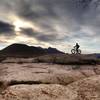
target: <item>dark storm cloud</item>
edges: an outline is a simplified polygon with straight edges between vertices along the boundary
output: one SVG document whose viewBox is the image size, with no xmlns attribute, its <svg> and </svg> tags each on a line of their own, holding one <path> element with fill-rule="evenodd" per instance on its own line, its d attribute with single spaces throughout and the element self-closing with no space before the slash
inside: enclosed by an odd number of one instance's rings
<svg viewBox="0 0 100 100">
<path fill-rule="evenodd" d="M 66 30 L 68 28 L 69 31 L 76 31 L 78 28 L 78 32 L 81 28 L 81 25 L 91 25 L 96 28 L 95 24 L 90 20 L 94 20 L 97 15 L 98 17 L 98 12 L 97 12 L 99 8 L 98 9 L 100 2 L 99 0 L 12 0 L 1 0 L 0 3 L 0 5 L 2 9 L 5 8 L 5 10 L 8 10 L 13 13 L 18 15 L 20 17 L 30 21 L 34 23 L 36 23 L 37 27 L 43 28 L 42 29 L 43 31 L 47 30 L 52 31 L 53 29 L 53 32 L 59 32 L 54 29 L 54 28 L 56 24 L 59 24 L 59 26 L 61 25 L 66 26 Z M 93 11 L 93 9 L 96 9 L 96 11 Z M 97 21 L 99 20 L 97 19 L 96 19 Z"/>
<path fill-rule="evenodd" d="M 39 16 L 36 11 L 35 13 L 32 9 L 32 5 L 31 2 L 28 2 L 24 0 L 20 1 L 20 3 L 18 9 L 17 7 L 18 11 L 17 12 L 19 16 L 21 16 L 25 18 L 27 18 L 31 20 L 32 19 L 38 18 Z"/>
<path fill-rule="evenodd" d="M 14 26 L 6 22 L 0 21 L 0 34 L 4 34 L 7 35 L 15 33 L 14 32 Z"/>
<path fill-rule="evenodd" d="M 30 37 L 33 37 L 40 41 L 50 42 L 55 41 L 57 41 L 57 37 L 58 39 L 57 34 L 43 34 L 45 33 L 35 31 L 31 28 L 21 28 L 21 33 Z"/>
<path fill-rule="evenodd" d="M 21 29 L 21 33 L 25 34 L 26 35 L 31 37 L 36 35 L 38 33 L 34 32 L 35 31 L 31 28 L 19 28 Z"/>
<path fill-rule="evenodd" d="M 57 41 L 57 35 L 55 34 L 48 34 L 44 35 L 40 35 L 36 38 L 39 38 L 37 39 L 43 41 L 52 42 Z"/>
<path fill-rule="evenodd" d="M 53 16 L 51 17 L 56 17 L 56 14 L 53 8 L 52 7 L 53 2 L 51 3 L 50 4 L 48 0 L 48 2 L 44 0 L 44 1 L 41 2 L 41 0 L 36 0 L 38 1 L 34 0 L 28 0 L 30 1 L 24 0 L 22 0 L 18 2 L 19 6 L 18 4 L 17 13 L 18 15 L 23 17 L 24 18 L 31 20 L 37 20 L 35 19 L 39 20 L 37 19 L 45 16 L 48 17 Z"/>
<path fill-rule="evenodd" d="M 81 30 L 81 26 L 86 25 L 88 28 L 88 26 L 92 29 L 91 27 L 94 27 L 94 30 L 97 30 L 98 22 L 99 24 L 99 19 L 95 17 L 99 16 L 98 11 L 100 11 L 99 6 L 100 3 L 99 0 L 27 0 L 22 0 L 18 2 L 17 14 L 21 17 L 26 19 L 32 22 L 37 24 L 37 26 L 41 28 L 42 31 L 47 31 L 49 30 L 51 32 L 59 32 L 53 28 L 57 25 L 61 26 L 61 25 L 66 26 L 66 30 L 70 31 L 71 32 L 76 32 Z M 95 19 L 95 22 L 92 21 Z M 60 27 L 62 28 L 64 27 Z"/>
<path fill-rule="evenodd" d="M 48 43 L 54 42 L 55 40 L 58 45 L 60 41 L 61 43 L 61 39 L 65 44 L 65 39 L 68 43 L 70 41 L 71 43 L 76 41 L 77 40 L 78 40 L 83 43 L 85 40 L 85 44 L 88 45 L 88 41 L 89 39 L 93 41 L 91 41 L 94 45 L 98 40 L 98 44 L 100 44 L 100 39 L 99 41 L 100 35 L 100 0 L 0 0 L 0 8 L 1 14 L 0 18 L 0 20 L 2 16 L 4 20 L 3 14 L 2 13 L 6 13 L 5 19 L 8 15 L 8 12 L 10 12 L 9 14 L 15 15 L 16 16 L 20 18 L 20 20 L 23 19 L 27 22 L 27 21 L 32 23 L 34 28 L 35 25 L 36 28 L 40 30 L 36 30 L 31 28 L 21 28 L 21 34 L 24 34 L 28 36 L 26 37 L 31 37 L 35 38 L 39 41 L 44 41 Z M 10 32 L 9 29 L 8 31 Z"/>
<path fill-rule="evenodd" d="M 40 20 L 39 18 L 47 17 L 52 18 L 58 18 L 62 16 L 69 16 L 74 18 L 75 17 L 76 19 L 79 18 L 77 19 L 81 18 L 82 14 L 83 16 L 84 11 L 86 11 L 89 7 L 90 3 L 94 0 L 27 0 L 29 1 L 25 0 L 21 0 L 20 2 L 19 0 L 19 4 L 17 10 L 18 10 L 17 13 L 24 18 L 29 19 L 32 21 L 33 20 Z M 58 15 L 61 14 L 60 16 Z"/>
</svg>

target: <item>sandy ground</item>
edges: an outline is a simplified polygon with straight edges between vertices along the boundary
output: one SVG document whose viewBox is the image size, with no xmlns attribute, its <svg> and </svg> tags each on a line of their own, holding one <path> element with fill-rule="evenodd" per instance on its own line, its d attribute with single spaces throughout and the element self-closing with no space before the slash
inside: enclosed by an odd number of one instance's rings
<svg viewBox="0 0 100 100">
<path fill-rule="evenodd" d="M 100 65 L 92 66 L 93 65 L 88 66 L 84 65 L 85 66 L 73 65 L 74 66 L 68 65 L 62 65 L 43 63 L 33 63 L 29 62 L 31 63 L 0 63 L 0 100 L 100 100 Z"/>
</svg>

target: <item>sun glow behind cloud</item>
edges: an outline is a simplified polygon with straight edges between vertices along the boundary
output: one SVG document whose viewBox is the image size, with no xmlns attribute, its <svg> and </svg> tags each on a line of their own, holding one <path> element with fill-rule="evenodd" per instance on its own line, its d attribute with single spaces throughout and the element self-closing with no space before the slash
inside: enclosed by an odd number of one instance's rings
<svg viewBox="0 0 100 100">
<path fill-rule="evenodd" d="M 32 25 L 28 22 L 22 20 L 16 17 L 15 17 L 13 21 L 13 25 L 15 26 L 15 32 L 17 33 L 18 31 L 18 34 L 20 30 L 21 31 L 20 27 L 21 28 L 29 27 L 33 27 L 33 25 Z"/>
<path fill-rule="evenodd" d="M 0 0 L 0 37 L 1 43 L 0 45 L 3 46 L 3 44 L 11 44 L 16 42 L 19 43 L 23 43 L 31 45 L 42 46 L 47 47 L 52 46 L 64 51 L 68 52 L 72 49 L 74 44 L 78 41 L 81 46 L 82 51 L 89 52 L 99 52 L 100 50 L 99 46 L 100 44 L 100 12 L 100 5 L 99 0 Z M 4 36 L 4 38 L 1 37 Z"/>
<path fill-rule="evenodd" d="M 32 28 L 37 31 L 41 30 L 34 24 L 36 23 L 32 23 L 28 21 L 22 19 L 17 16 L 13 15 L 12 14 L 9 18 L 14 26 L 15 26 L 15 32 L 18 32 L 18 35 L 20 30 L 21 32 L 21 28 L 28 28 L 26 27 Z"/>
</svg>

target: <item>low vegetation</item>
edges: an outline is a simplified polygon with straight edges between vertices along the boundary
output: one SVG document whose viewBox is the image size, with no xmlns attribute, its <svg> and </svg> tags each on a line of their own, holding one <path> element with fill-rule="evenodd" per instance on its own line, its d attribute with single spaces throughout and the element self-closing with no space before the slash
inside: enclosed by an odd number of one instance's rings
<svg viewBox="0 0 100 100">
<path fill-rule="evenodd" d="M 69 65 L 86 65 L 84 64 L 89 65 L 93 65 L 100 64 L 100 60 L 94 57 L 89 56 L 91 57 L 89 57 L 85 55 L 86 56 L 82 55 L 48 55 L 44 56 L 38 57 L 35 59 L 35 62 L 42 63 L 53 63 L 58 64 L 62 64 L 66 65 L 64 64 Z"/>
</svg>

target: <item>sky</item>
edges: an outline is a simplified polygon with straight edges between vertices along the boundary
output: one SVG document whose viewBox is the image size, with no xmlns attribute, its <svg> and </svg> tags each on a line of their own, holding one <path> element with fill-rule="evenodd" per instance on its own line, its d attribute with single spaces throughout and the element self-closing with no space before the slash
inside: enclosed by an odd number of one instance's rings
<svg viewBox="0 0 100 100">
<path fill-rule="evenodd" d="M 2 49 L 7 46 L 14 43 L 19 43 L 26 44 L 34 46 L 40 46 L 45 48 L 49 47 L 53 47 L 58 49 L 67 53 L 70 53 L 70 51 L 76 43 L 79 43 L 81 49 L 83 53 L 96 53 L 100 52 L 100 0 L 0 0 L 0 49 Z"/>
</svg>

